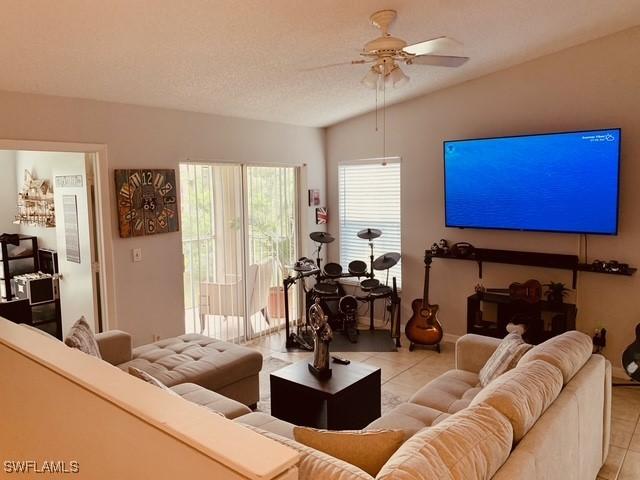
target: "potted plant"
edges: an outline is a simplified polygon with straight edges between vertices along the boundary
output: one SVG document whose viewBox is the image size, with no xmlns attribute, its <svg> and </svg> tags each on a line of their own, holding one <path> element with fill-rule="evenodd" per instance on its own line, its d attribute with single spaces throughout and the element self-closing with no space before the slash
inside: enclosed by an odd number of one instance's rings
<svg viewBox="0 0 640 480">
<path fill-rule="evenodd" d="M 567 289 L 564 283 L 558 282 L 550 282 L 550 283 L 543 285 L 547 287 L 547 292 L 546 290 L 545 295 L 550 303 L 562 304 L 564 298 L 570 290 L 568 287 Z"/>
</svg>

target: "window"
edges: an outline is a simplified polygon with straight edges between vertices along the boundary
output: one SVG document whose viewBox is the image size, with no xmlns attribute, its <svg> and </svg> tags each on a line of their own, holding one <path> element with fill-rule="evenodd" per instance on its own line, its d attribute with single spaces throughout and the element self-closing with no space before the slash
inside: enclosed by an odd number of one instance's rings
<svg viewBox="0 0 640 480">
<path fill-rule="evenodd" d="M 339 164 L 339 211 L 340 233 L 340 261 L 344 269 L 352 260 L 364 260 L 369 267 L 370 248 L 367 241 L 357 237 L 358 231 L 368 228 L 376 228 L 382 230 L 382 236 L 374 240 L 374 259 L 388 252 L 401 252 L 401 204 L 400 181 L 401 164 L 398 158 L 386 159 L 384 165 L 381 160 Z M 401 284 L 401 261 L 389 271 L 389 285 L 391 285 L 391 278 L 395 276 L 399 288 Z M 376 272 L 377 277 L 383 284 L 386 279 L 386 272 Z"/>
</svg>

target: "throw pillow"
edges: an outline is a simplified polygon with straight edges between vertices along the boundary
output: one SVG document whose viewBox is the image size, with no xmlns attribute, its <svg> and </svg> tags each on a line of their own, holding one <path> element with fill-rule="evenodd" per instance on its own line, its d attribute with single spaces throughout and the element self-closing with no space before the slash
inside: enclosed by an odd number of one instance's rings
<svg viewBox="0 0 640 480">
<path fill-rule="evenodd" d="M 82 316 L 71 328 L 64 342 L 68 347 L 75 348 L 85 353 L 96 357 L 101 358 L 100 350 L 93 333 L 89 325 Z"/>
<path fill-rule="evenodd" d="M 404 442 L 404 433 L 399 430 L 382 430 L 360 431 L 356 430 L 334 431 L 322 430 L 297 426 L 293 428 L 294 439 L 298 442 L 351 464 L 375 477 L 385 463 Z"/>
<path fill-rule="evenodd" d="M 486 387 L 490 382 L 504 373 L 514 368 L 525 353 L 530 350 L 533 346 L 524 342 L 521 335 L 514 333 L 509 333 L 502 341 L 498 347 L 479 372 L 479 379 L 481 387 Z"/>
<path fill-rule="evenodd" d="M 177 396 L 181 396 L 172 390 L 156 378 L 144 371 L 132 366 L 128 366 L 128 373 L 167 392 L 171 394 Z"/>
</svg>

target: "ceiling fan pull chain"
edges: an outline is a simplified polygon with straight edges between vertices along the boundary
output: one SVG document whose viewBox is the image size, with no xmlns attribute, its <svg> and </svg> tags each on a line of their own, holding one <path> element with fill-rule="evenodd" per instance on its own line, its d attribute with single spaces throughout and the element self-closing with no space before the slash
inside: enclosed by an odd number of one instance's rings
<svg viewBox="0 0 640 480">
<path fill-rule="evenodd" d="M 375 131 L 378 132 L 378 89 L 376 85 L 375 92 Z"/>
<path fill-rule="evenodd" d="M 383 90 L 383 101 L 382 118 L 383 128 L 382 126 L 383 132 L 383 158 L 386 158 L 386 86 L 384 76 L 381 77 L 383 84 L 382 82 Z"/>
</svg>

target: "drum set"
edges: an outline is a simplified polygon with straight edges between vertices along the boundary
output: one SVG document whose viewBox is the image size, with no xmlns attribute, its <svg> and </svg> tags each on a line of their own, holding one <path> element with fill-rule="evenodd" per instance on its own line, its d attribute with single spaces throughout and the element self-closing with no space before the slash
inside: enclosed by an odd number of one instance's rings
<svg viewBox="0 0 640 480">
<path fill-rule="evenodd" d="M 316 260 L 302 256 L 291 268 L 292 272 L 283 282 L 284 286 L 286 327 L 286 348 L 300 348 L 312 350 L 307 334 L 308 324 L 298 325 L 296 332 L 291 332 L 288 303 L 288 291 L 291 286 L 299 282 L 304 292 L 306 312 L 318 300 L 324 311 L 328 314 L 330 326 L 334 331 L 341 332 L 353 343 L 357 343 L 358 337 L 357 320 L 359 303 L 369 303 L 370 330 L 374 330 L 374 307 L 376 300 L 384 299 L 386 308 L 391 318 L 391 334 L 396 340 L 396 345 L 399 346 L 399 298 L 397 292 L 395 278 L 393 278 L 393 287 L 389 286 L 389 270 L 399 262 L 401 255 L 396 252 L 388 252 L 374 259 L 374 240 L 382 235 L 381 229 L 368 228 L 358 232 L 356 237 L 369 241 L 370 253 L 369 265 L 361 260 L 350 261 L 346 272 L 339 263 L 330 262 L 322 266 L 321 254 L 323 246 L 336 240 L 331 234 L 324 232 L 312 232 L 309 236 L 316 244 Z M 355 283 L 361 291 L 361 295 L 346 294 L 344 279 L 357 279 Z M 375 272 L 386 272 L 386 279 L 383 285 L 377 277 Z M 312 286 L 308 287 L 306 279 L 314 279 Z M 398 316 L 395 329 L 393 321 Z M 396 330 L 398 335 L 393 335 Z"/>
</svg>

